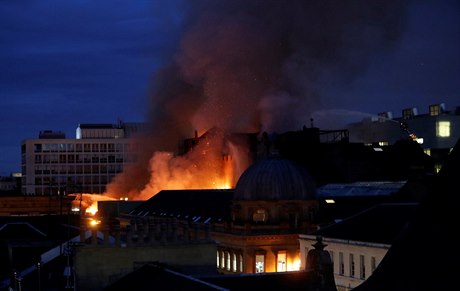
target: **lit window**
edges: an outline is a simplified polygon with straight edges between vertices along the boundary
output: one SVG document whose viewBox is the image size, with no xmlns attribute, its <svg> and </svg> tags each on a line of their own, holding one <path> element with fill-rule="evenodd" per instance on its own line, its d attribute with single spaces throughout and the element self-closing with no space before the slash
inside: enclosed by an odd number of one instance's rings
<svg viewBox="0 0 460 291">
<path fill-rule="evenodd" d="M 233 254 L 232 257 L 232 271 L 235 272 L 237 271 L 237 259 L 236 254 Z"/>
<path fill-rule="evenodd" d="M 221 253 L 220 262 L 220 268 L 222 268 L 222 270 L 225 266 L 225 253 L 223 252 Z"/>
<path fill-rule="evenodd" d="M 450 122 L 448 121 L 439 121 L 437 122 L 436 131 L 436 135 L 439 137 L 449 137 L 450 135 Z"/>
<path fill-rule="evenodd" d="M 279 251 L 277 255 L 277 271 L 280 272 L 285 272 L 286 270 L 286 251 Z"/>
<path fill-rule="evenodd" d="M 217 252 L 217 268 L 219 268 L 220 264 L 220 255 L 218 250 Z"/>
<path fill-rule="evenodd" d="M 239 258 L 239 271 L 242 272 L 243 272 L 243 257 L 240 253 Z"/>
<path fill-rule="evenodd" d="M 436 174 L 437 173 L 439 173 L 442 167 L 442 164 L 436 163 L 434 166 Z"/>
<path fill-rule="evenodd" d="M 429 156 L 431 156 L 431 149 L 427 148 L 428 149 L 424 149 L 424 153 Z"/>
<path fill-rule="evenodd" d="M 231 263 L 231 254 L 228 252 L 226 252 L 226 256 L 227 260 L 226 268 L 229 272 L 230 271 Z"/>
<path fill-rule="evenodd" d="M 261 273 L 265 271 L 265 265 L 264 267 L 265 259 L 265 255 L 261 254 L 257 254 L 255 257 L 255 267 L 256 273 Z"/>
<path fill-rule="evenodd" d="M 257 210 L 253 215 L 253 221 L 258 222 L 262 222 L 266 221 L 266 213 L 265 209 L 259 208 L 261 209 L 257 209 Z"/>
<path fill-rule="evenodd" d="M 443 103 L 439 104 L 431 105 L 429 107 L 429 112 L 430 116 L 437 116 L 441 114 L 444 110 L 444 106 L 445 107 Z"/>
</svg>

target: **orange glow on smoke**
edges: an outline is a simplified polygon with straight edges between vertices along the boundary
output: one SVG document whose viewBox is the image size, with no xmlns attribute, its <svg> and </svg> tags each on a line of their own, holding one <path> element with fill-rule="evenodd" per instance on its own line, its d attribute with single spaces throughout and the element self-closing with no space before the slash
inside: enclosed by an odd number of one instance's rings
<svg viewBox="0 0 460 291">
<path fill-rule="evenodd" d="M 230 189 L 234 187 L 239 171 L 234 169 L 239 169 L 244 163 L 237 159 L 239 167 L 235 167 L 236 161 L 232 153 L 233 148 L 227 144 L 224 138 L 224 132 L 217 131 L 208 131 L 208 134 L 199 137 L 199 142 L 184 155 L 177 156 L 170 152 L 160 151 L 155 152 L 149 161 L 150 180 L 144 186 L 142 189 L 132 189 L 127 193 L 119 193 L 115 183 L 108 186 L 106 196 L 112 197 L 117 196 L 119 200 L 127 196 L 131 200 L 146 200 L 163 190 L 206 189 Z"/>
</svg>

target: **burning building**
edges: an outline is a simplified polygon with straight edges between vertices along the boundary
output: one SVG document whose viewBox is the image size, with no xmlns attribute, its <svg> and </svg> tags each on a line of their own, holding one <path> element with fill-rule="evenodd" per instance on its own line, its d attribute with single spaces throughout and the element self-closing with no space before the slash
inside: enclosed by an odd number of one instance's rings
<svg viewBox="0 0 460 291">
<path fill-rule="evenodd" d="M 223 142 L 230 135 L 237 133 L 260 135 L 264 132 L 280 132 L 300 127 L 309 121 L 313 112 L 330 105 L 320 92 L 320 86 L 330 82 L 331 76 L 338 82 L 349 82 L 357 74 L 366 68 L 367 61 L 373 52 L 388 48 L 398 40 L 404 25 L 406 4 L 401 2 L 376 3 L 365 1 L 350 3 L 295 1 L 284 2 L 276 1 L 211 1 L 205 0 L 184 4 L 184 28 L 177 44 L 171 50 L 173 57 L 156 74 L 149 97 L 146 115 L 147 129 L 146 135 L 137 140 L 143 151 L 136 165 L 126 169 L 109 184 L 106 194 L 110 196 L 148 199 L 160 190 L 173 189 L 208 188 L 209 186 L 191 185 L 189 177 L 195 177 L 195 181 L 203 181 L 202 177 L 210 177 L 210 172 L 220 171 L 221 167 L 216 168 L 224 156 L 235 165 L 233 182 L 237 182 L 238 177 L 253 161 L 247 158 L 251 150 L 247 144 Z M 196 132 L 195 140 L 216 127 L 223 133 L 214 135 L 204 150 L 204 143 L 185 155 L 178 153 L 177 142 Z"/>
</svg>

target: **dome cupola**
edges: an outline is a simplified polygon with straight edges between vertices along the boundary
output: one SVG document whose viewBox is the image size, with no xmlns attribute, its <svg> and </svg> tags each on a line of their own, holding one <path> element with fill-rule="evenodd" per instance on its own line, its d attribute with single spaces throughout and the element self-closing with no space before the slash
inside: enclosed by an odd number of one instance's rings
<svg viewBox="0 0 460 291">
<path fill-rule="evenodd" d="M 311 200 L 316 198 L 316 189 L 314 181 L 306 169 L 302 166 L 291 160 L 279 158 L 268 158 L 255 163 L 243 172 L 236 185 L 234 199 L 237 200 Z"/>
</svg>

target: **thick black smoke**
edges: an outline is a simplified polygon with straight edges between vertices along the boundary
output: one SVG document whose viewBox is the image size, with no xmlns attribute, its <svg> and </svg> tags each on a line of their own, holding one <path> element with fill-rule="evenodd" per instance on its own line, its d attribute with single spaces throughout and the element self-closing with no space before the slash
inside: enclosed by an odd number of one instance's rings
<svg viewBox="0 0 460 291">
<path fill-rule="evenodd" d="M 190 137 L 195 130 L 202 132 L 216 126 L 227 132 L 248 132 L 296 130 L 309 123 L 312 112 L 322 108 L 322 101 L 317 84 L 324 84 L 326 79 L 332 76 L 339 79 L 326 82 L 331 84 L 350 81 L 365 70 L 368 59 L 373 54 L 390 47 L 398 41 L 405 25 L 406 1 L 375 1 L 361 0 L 357 1 L 253 0 L 193 0 L 188 2 L 183 36 L 169 65 L 159 71 L 153 83 L 149 104 L 148 121 L 150 128 L 148 136 L 140 144 L 146 157 L 152 157 L 155 151 L 175 151 L 181 138 Z M 127 171 L 115 181 L 123 181 L 123 192 L 133 184 L 140 188 L 149 180 L 148 158 L 146 158 L 143 165 L 137 165 L 135 175 Z"/>
</svg>

